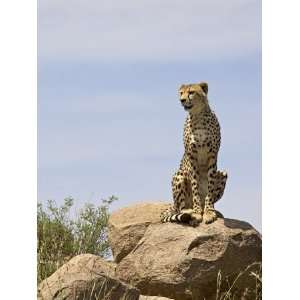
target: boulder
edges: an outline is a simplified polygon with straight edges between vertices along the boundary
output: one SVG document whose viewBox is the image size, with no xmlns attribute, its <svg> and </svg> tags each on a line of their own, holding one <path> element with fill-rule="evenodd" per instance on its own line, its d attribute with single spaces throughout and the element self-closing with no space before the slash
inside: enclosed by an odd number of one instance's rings
<svg viewBox="0 0 300 300">
<path fill-rule="evenodd" d="M 109 244 L 110 244 L 115 262 L 119 263 L 127 254 L 129 254 L 143 236 L 147 228 L 151 224 L 160 223 L 160 213 L 168 207 L 169 207 L 169 204 L 161 202 L 157 202 L 155 203 L 142 203 L 123 208 L 111 214 L 108 224 L 109 232 Z"/>
<path fill-rule="evenodd" d="M 237 220 L 220 218 L 212 224 L 207 225 L 202 223 L 196 228 L 182 224 L 170 223 L 160 224 L 159 219 L 159 214 L 167 205 L 155 203 L 153 204 L 145 204 L 123 209 L 115 213 L 110 224 L 114 224 L 113 232 L 110 226 L 110 240 L 115 240 L 111 245 L 114 255 L 117 253 L 120 262 L 116 267 L 116 276 L 121 280 L 138 288 L 143 295 L 162 296 L 177 300 L 206 299 L 216 299 L 217 283 L 219 287 L 219 294 L 228 289 L 228 285 L 235 284 L 231 291 L 236 290 L 237 299 L 242 299 L 242 292 L 255 284 L 255 277 L 248 275 L 260 267 L 261 255 L 261 235 L 248 223 Z M 117 242 L 116 234 L 120 239 L 120 246 Z"/>
<path fill-rule="evenodd" d="M 58 300 L 62 299 L 66 300 L 85 299 L 94 300 L 99 299 L 114 300 L 118 299 L 135 300 L 139 300 L 139 291 L 135 288 L 123 283 L 115 277 L 115 264 L 104 260 L 99 256 L 88 254 L 83 254 L 75 257 L 65 264 L 49 277 L 43 281 L 41 283 L 38 288 L 38 300 Z"/>
</svg>

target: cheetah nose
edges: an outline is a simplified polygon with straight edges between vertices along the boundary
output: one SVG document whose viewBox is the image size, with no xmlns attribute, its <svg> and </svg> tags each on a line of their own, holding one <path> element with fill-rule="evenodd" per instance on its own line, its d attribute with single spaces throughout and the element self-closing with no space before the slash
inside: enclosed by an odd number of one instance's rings
<svg viewBox="0 0 300 300">
<path fill-rule="evenodd" d="M 183 105 L 186 101 L 186 99 L 180 99 L 180 100 Z"/>
</svg>

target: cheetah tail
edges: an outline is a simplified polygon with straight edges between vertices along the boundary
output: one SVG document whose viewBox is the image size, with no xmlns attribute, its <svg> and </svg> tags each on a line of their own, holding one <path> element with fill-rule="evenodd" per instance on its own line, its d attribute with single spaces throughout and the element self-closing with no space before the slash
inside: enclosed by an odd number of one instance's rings
<svg viewBox="0 0 300 300">
<path fill-rule="evenodd" d="M 189 222 L 191 219 L 191 214 L 187 213 L 174 213 L 170 214 L 162 215 L 161 219 L 162 223 L 172 222 L 175 223 L 189 223 Z"/>
</svg>

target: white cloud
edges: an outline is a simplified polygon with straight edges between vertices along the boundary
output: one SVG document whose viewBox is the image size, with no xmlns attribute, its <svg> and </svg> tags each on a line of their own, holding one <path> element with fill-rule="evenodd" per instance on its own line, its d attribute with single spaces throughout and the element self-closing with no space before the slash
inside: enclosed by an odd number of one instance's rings
<svg viewBox="0 0 300 300">
<path fill-rule="evenodd" d="M 141 60 L 159 61 L 174 60 L 193 60 L 212 59 L 247 55 L 260 50 L 260 1 L 254 0 L 201 0 L 180 1 L 176 0 L 153 0 L 149 1 L 133 0 L 126 1 L 116 0 L 105 1 L 101 0 L 71 0 L 67 1 L 55 0 L 40 0 L 39 5 L 39 25 L 38 30 L 40 58 L 52 60 L 81 60 L 116 61 Z"/>
</svg>

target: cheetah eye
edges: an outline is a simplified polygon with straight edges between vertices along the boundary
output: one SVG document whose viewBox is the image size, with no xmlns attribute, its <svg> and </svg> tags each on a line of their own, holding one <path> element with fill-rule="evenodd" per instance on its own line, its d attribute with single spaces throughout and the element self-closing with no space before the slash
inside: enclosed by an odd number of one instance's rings
<svg viewBox="0 0 300 300">
<path fill-rule="evenodd" d="M 195 93 L 195 91 L 190 91 L 189 93 L 190 95 L 194 95 Z"/>
</svg>

